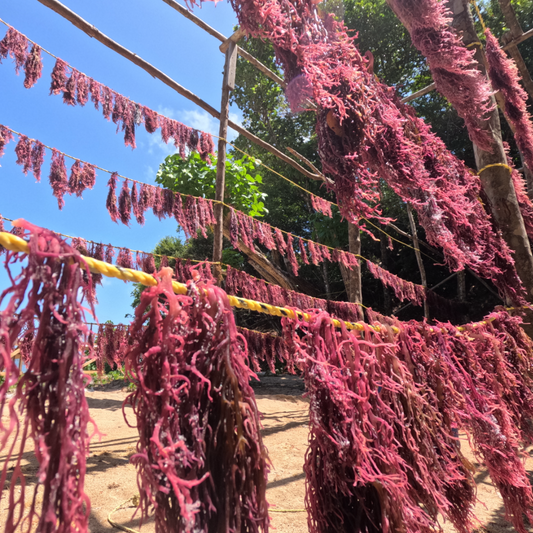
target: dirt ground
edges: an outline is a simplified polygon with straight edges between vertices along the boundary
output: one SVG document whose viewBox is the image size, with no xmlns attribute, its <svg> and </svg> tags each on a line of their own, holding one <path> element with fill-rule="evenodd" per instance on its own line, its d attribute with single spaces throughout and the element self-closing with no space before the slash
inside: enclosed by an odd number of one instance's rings
<svg viewBox="0 0 533 533">
<path fill-rule="evenodd" d="M 303 466 L 308 436 L 308 403 L 302 396 L 304 389 L 302 381 L 292 376 L 261 376 L 261 382 L 254 386 L 259 410 L 262 416 L 264 442 L 267 446 L 272 463 L 268 486 L 267 497 L 271 507 L 271 528 L 277 533 L 303 533 L 308 532 L 306 514 L 303 510 L 305 492 Z M 134 453 L 137 439 L 136 429 L 127 426 L 122 413 L 122 402 L 127 394 L 122 382 L 115 382 L 86 392 L 91 415 L 104 435 L 100 441 L 96 440 L 91 444 L 85 488 L 91 500 L 90 531 L 94 533 L 116 531 L 107 520 L 110 512 L 137 494 L 136 469 L 129 463 L 129 456 Z M 502 498 L 493 486 L 486 470 L 476 463 L 465 439 L 462 443 L 462 451 L 477 469 L 476 477 L 479 501 L 475 511 L 480 521 L 479 529 L 493 533 L 503 533 L 514 529 L 505 521 Z M 139 529 L 138 520 L 131 517 L 135 509 L 128 505 L 112 514 L 112 521 L 135 530 Z M 32 452 L 25 454 L 24 469 L 30 484 L 38 466 Z M 4 496 L 0 502 L 0 531 L 3 527 L 8 503 Z M 144 533 L 153 533 L 154 523 L 149 521 L 140 529 Z M 526 465 L 529 472 L 533 471 L 533 458 L 528 458 Z M 451 533 L 454 529 L 444 523 L 444 530 Z M 0 465 L 6 459 L 0 456 Z"/>
</svg>

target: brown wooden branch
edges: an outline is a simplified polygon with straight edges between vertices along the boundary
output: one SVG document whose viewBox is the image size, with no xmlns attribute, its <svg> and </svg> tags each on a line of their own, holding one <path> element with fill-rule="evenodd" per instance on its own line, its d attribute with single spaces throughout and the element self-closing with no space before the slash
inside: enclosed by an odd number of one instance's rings
<svg viewBox="0 0 533 533">
<path fill-rule="evenodd" d="M 298 158 L 304 163 L 313 171 L 318 175 L 321 175 L 321 172 L 317 169 L 315 165 L 302 155 L 297 152 L 297 151 L 290 147 L 286 147 L 287 151 L 288 151 L 292 154 Z M 324 176 L 324 181 L 326 181 L 326 179 Z"/>
<path fill-rule="evenodd" d="M 193 93 L 179 84 L 167 75 L 137 55 L 111 39 L 81 17 L 56 0 L 39 0 L 39 2 L 48 7 L 70 22 L 91 37 L 97 40 L 109 48 L 138 66 L 173 89 L 177 92 L 197 105 L 216 119 L 220 119 L 220 112 Z M 310 172 L 284 153 L 246 130 L 232 121 L 228 121 L 228 126 L 254 143 L 290 165 L 304 175 L 315 180 L 322 181 L 322 177 Z"/>
<path fill-rule="evenodd" d="M 515 38 L 511 41 L 506 44 L 502 47 L 504 51 L 509 51 L 518 44 L 532 37 L 533 37 L 533 29 L 528 31 Z M 411 101 L 432 91 L 436 88 L 435 83 L 432 83 L 424 88 L 402 99 L 402 103 L 406 103 Z"/>
<path fill-rule="evenodd" d="M 221 44 L 219 48 L 222 53 L 226 53 L 227 50 L 232 42 L 236 44 L 241 38 L 245 36 L 246 33 L 245 30 L 239 27 L 236 32 L 235 32 L 227 39 Z"/>
<path fill-rule="evenodd" d="M 401 100 L 402 103 L 406 103 L 418 98 L 432 91 L 436 88 L 435 83 L 432 83 L 424 88 L 406 97 Z"/>
<path fill-rule="evenodd" d="M 222 42 L 226 41 L 228 38 L 207 24 L 184 7 L 174 0 L 162 0 L 168 5 L 212 36 Z M 241 48 L 237 47 L 237 53 L 242 57 L 252 64 L 284 89 L 285 89 L 286 84 L 282 78 L 281 78 L 262 63 L 246 51 Z"/>
</svg>

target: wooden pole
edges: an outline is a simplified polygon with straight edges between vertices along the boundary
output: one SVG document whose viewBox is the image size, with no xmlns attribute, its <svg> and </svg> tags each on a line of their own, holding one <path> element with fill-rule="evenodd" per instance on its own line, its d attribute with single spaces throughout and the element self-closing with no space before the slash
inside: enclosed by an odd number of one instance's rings
<svg viewBox="0 0 533 533">
<path fill-rule="evenodd" d="M 412 211 L 411 207 L 407 203 L 407 211 L 410 224 L 411 228 L 412 238 L 413 245 L 418 265 L 420 272 L 421 281 L 421 285 L 427 290 L 427 282 L 425 270 L 420 250 L 418 237 L 417 230 Z M 429 311 L 427 301 L 425 298 L 424 303 L 424 317 L 429 320 Z"/>
<path fill-rule="evenodd" d="M 153 77 L 158 79 L 174 90 L 200 107 L 216 119 L 220 119 L 221 113 L 190 91 L 179 84 L 167 75 L 137 55 L 111 39 L 81 17 L 56 0 L 39 0 L 39 2 L 51 9 L 80 29 L 89 36 L 96 39 L 104 45 L 143 69 Z M 323 182 L 323 177 L 310 172 L 284 153 L 249 132 L 244 128 L 228 119 L 228 126 L 254 143 L 290 165 L 308 178 Z"/>
<path fill-rule="evenodd" d="M 225 184 L 226 150 L 226 141 L 228 126 L 230 92 L 235 88 L 235 78 L 237 54 L 236 49 L 237 46 L 235 41 L 229 40 L 225 55 L 225 63 L 222 88 L 221 109 L 217 161 L 217 169 L 215 199 L 219 202 L 224 202 Z M 222 259 L 224 214 L 222 203 L 216 203 L 214 211 L 216 222 L 214 232 L 213 261 L 220 263 Z M 219 283 L 222 281 L 222 273 L 220 265 L 216 265 L 216 277 Z"/>
<path fill-rule="evenodd" d="M 513 252 L 516 270 L 526 290 L 526 298 L 527 302 L 533 302 L 533 255 L 516 195 L 511 175 L 505 166 L 492 166 L 480 173 L 481 186 L 489 201 L 488 207 L 503 237 Z M 501 137 L 501 130 L 498 110 L 496 106 L 485 121 L 480 119 L 479 125 L 491 138 L 492 152 L 485 152 L 474 144 L 474 152 L 478 169 L 484 168 L 490 165 L 499 164 L 506 165 L 507 161 Z M 478 40 L 468 2 L 461 0 L 449 0 L 449 6 L 453 14 L 453 20 L 452 25 L 459 31 L 463 38 L 463 42 L 467 45 Z M 476 49 L 475 58 L 481 71 L 486 72 L 481 49 Z M 533 337 L 532 314 L 526 317 L 524 329 L 529 335 Z M 507 294 L 508 299 L 512 302 L 512 298 Z"/>
</svg>

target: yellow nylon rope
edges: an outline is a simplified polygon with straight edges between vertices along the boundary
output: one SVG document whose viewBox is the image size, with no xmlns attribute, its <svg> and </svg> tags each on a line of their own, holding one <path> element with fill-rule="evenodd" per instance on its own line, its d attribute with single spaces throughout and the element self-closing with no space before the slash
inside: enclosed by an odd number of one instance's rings
<svg viewBox="0 0 533 533">
<path fill-rule="evenodd" d="M 127 281 L 137 282 L 148 287 L 158 285 L 155 277 L 149 274 L 131 269 L 119 267 L 87 256 L 82 256 L 87 265 L 92 272 Z M 294 310 L 238 297 L 227 294 L 230 306 L 250 310 L 269 315 L 294 319 L 298 318 L 310 322 L 312 316 L 300 310 Z M 0 231 L 0 245 L 12 251 L 26 253 L 30 251 L 28 243 L 24 240 L 10 233 Z M 362 331 L 366 328 L 363 323 L 341 321 L 332 318 L 332 325 L 340 328 L 343 324 L 347 329 Z M 173 281 L 173 289 L 176 294 L 187 294 L 187 288 L 185 284 Z M 381 330 L 378 326 L 368 326 L 377 331 Z M 398 328 L 392 327 L 395 333 L 399 332 Z"/>
<path fill-rule="evenodd" d="M 87 256 L 81 255 L 92 272 L 127 281 L 137 282 L 147 286 L 154 286 L 158 283 L 155 277 L 149 274 L 131 269 L 119 267 Z M 237 308 L 246 309 L 269 315 L 294 319 L 301 319 L 311 323 L 311 315 L 297 309 L 290 309 L 248 299 L 227 295 L 230 305 Z M 30 250 L 28 243 L 19 237 L 7 232 L 0 232 L 0 244 L 9 250 L 28 254 Z M 350 330 L 364 331 L 368 327 L 378 332 L 382 329 L 377 325 L 371 325 L 358 322 L 346 322 L 331 318 L 331 324 L 338 328 L 343 326 Z M 186 284 L 172 281 L 173 289 L 176 294 L 186 294 L 188 289 Z M 469 324 L 470 327 L 482 326 L 495 319 L 491 319 Z M 446 329 L 429 327 L 429 332 L 446 332 Z M 397 326 L 391 326 L 392 331 L 397 334 L 401 331 Z M 459 333 L 468 329 L 464 326 L 455 327 Z M 506 308 L 510 310 L 517 308 Z"/>
<path fill-rule="evenodd" d="M 495 167 L 501 167 L 505 168 L 512 174 L 514 169 L 508 165 L 507 164 L 499 163 L 494 163 L 496 164 L 491 164 L 487 165 L 478 171 L 478 175 L 479 175 L 484 171 L 490 168 Z"/>
<path fill-rule="evenodd" d="M 478 6 L 476 2 L 476 0 L 471 0 L 471 2 L 474 6 L 480 21 L 482 27 L 484 32 L 486 29 L 486 25 L 485 27 L 484 21 Z"/>
</svg>

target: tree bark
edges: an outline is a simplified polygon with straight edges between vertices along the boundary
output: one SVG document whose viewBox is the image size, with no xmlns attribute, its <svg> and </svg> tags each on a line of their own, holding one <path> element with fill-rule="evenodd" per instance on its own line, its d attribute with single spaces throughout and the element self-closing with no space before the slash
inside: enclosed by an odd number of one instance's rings
<svg viewBox="0 0 533 533">
<path fill-rule="evenodd" d="M 457 273 L 457 298 L 458 302 L 463 303 L 466 301 L 466 270 L 462 270 Z"/>
<path fill-rule="evenodd" d="M 357 267 L 348 268 L 341 264 L 339 264 L 341 272 L 347 293 L 348 301 L 354 303 L 362 303 L 361 267 L 359 262 Z M 348 222 L 348 230 L 349 252 L 356 255 L 360 255 L 361 249 L 360 230 L 358 225 Z M 360 317 L 363 317 L 361 308 L 359 308 Z"/>
<path fill-rule="evenodd" d="M 507 168 L 496 166 L 484 170 L 480 175 L 481 185 L 489 201 L 489 208 L 498 227 L 501 231 L 504 239 L 513 251 L 516 269 L 519 276 L 526 290 L 526 298 L 529 302 L 533 302 L 533 257 L 520 210 L 511 176 Z M 503 147 L 498 109 L 495 107 L 486 121 L 480 118 L 480 126 L 492 137 L 492 153 L 481 150 L 474 143 L 474 152 L 478 169 L 482 169 L 491 164 L 507 164 L 506 154 Z M 450 0 L 449 5 L 453 14 L 452 26 L 458 30 L 463 38 L 463 42 L 468 45 L 479 40 L 475 30 L 468 0 Z M 481 71 L 486 73 L 482 52 L 476 47 L 475 58 Z M 533 336 L 533 326 L 524 328 L 529 335 Z M 533 321 L 528 317 L 529 323 Z"/>
<path fill-rule="evenodd" d="M 387 245 L 387 238 L 385 234 L 381 232 L 380 237 L 381 263 L 383 268 L 389 271 L 389 264 L 388 257 L 389 255 Z M 382 284 L 383 289 L 384 307 L 384 313 L 387 317 L 392 314 L 392 302 L 390 289 L 386 284 Z"/>
</svg>

